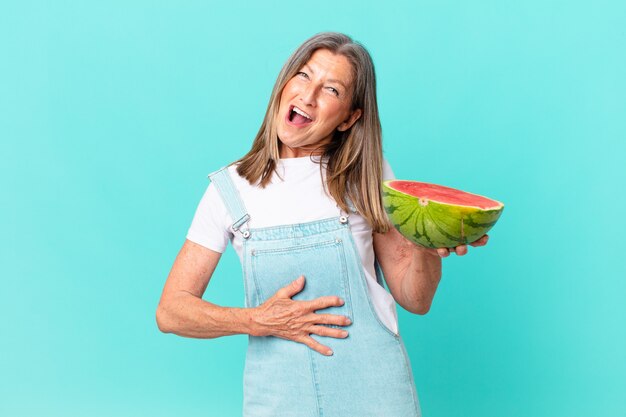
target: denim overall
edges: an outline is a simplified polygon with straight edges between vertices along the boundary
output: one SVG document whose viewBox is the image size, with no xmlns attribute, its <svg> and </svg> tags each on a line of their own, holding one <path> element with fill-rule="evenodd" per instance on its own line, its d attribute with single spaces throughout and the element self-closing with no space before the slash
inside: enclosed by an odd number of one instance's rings
<svg viewBox="0 0 626 417">
<path fill-rule="evenodd" d="M 333 351 L 334 355 L 326 356 L 301 343 L 272 336 L 249 336 L 244 373 L 243 417 L 420 417 L 421 413 L 410 364 L 402 339 L 381 322 L 370 300 L 362 264 L 350 231 L 349 216 L 337 210 L 339 216 L 311 222 L 262 228 L 247 228 L 250 218 L 226 167 L 208 176 L 216 187 L 234 221 L 233 230 L 243 236 L 243 270 L 246 307 L 256 307 L 301 275 L 306 276 L 303 290 L 291 298 L 295 300 L 309 300 L 328 295 L 336 295 L 345 301 L 343 306 L 323 308 L 314 313 L 345 315 L 353 322 L 348 326 L 324 325 L 349 331 L 348 338 L 325 337 L 314 334 L 310 336 Z M 382 286 L 382 274 L 377 264 L 376 272 L 378 281 Z"/>
</svg>

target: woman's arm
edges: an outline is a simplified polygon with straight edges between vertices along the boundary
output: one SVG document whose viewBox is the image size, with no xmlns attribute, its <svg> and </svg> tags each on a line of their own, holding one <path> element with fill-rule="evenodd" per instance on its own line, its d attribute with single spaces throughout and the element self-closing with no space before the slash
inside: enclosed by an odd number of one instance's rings
<svg viewBox="0 0 626 417">
<path fill-rule="evenodd" d="M 405 309 L 416 314 L 426 314 L 429 310 L 442 275 L 442 265 L 441 258 L 446 257 L 453 253 L 463 257 L 468 251 L 467 245 L 460 245 L 452 249 L 443 248 L 431 249 L 414 244 L 399 233 L 395 228 L 391 227 L 386 234 L 373 233 L 374 250 L 381 267 L 390 291 L 395 300 Z M 484 235 L 468 245 L 475 247 L 487 245 L 488 235 Z"/>
<path fill-rule="evenodd" d="M 221 256 L 220 252 L 215 252 L 193 242 L 186 240 L 176 259 L 165 284 L 156 314 L 156 318 L 159 329 L 163 332 L 176 334 L 181 336 L 197 338 L 210 338 L 238 334 L 252 334 L 252 322 L 250 309 L 222 307 L 201 299 Z"/>
<path fill-rule="evenodd" d="M 250 308 L 240 308 L 224 307 L 202 300 L 203 295 L 220 258 L 221 254 L 186 240 L 176 259 L 166 282 L 156 314 L 157 324 L 161 331 L 187 337 L 202 338 L 213 338 L 237 334 L 249 334 L 253 336 L 274 336 L 302 343 L 325 355 L 333 355 L 331 350 L 310 336 L 314 334 L 327 337 L 344 338 L 348 336 L 347 331 L 329 327 L 325 325 L 347 326 L 352 324 L 347 316 L 315 313 L 330 306 L 342 306 L 344 301 L 335 296 L 324 296 L 308 301 L 292 300 L 292 297 L 304 288 L 306 278 L 300 277 L 279 290 L 258 307 Z"/>
<path fill-rule="evenodd" d="M 429 310 L 442 274 L 441 256 L 435 252 L 429 251 L 414 244 L 402 236 L 395 228 L 391 227 L 388 232 L 383 234 L 375 233 L 373 238 L 375 255 L 379 262 L 391 294 L 401 307 L 415 314 L 426 314 Z"/>
</svg>

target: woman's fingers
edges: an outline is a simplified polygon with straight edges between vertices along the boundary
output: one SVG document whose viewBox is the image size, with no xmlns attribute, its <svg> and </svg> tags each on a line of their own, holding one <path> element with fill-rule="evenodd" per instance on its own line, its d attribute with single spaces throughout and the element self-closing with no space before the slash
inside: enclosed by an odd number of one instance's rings
<svg viewBox="0 0 626 417">
<path fill-rule="evenodd" d="M 276 291 L 275 296 L 282 298 L 290 298 L 301 291 L 304 287 L 305 277 L 302 275 L 295 280 L 291 282 L 285 286 Z"/>
<path fill-rule="evenodd" d="M 311 337 L 309 336 L 303 336 L 295 341 L 302 343 L 306 345 L 312 349 L 324 355 L 329 356 L 333 354 L 332 350 L 328 347 L 321 344 Z"/>
<path fill-rule="evenodd" d="M 462 256 L 468 253 L 467 245 L 460 245 L 452 249 L 454 250 L 458 256 Z"/>
<path fill-rule="evenodd" d="M 439 255 L 443 257 L 444 257 L 454 253 L 458 256 L 462 256 L 466 254 L 467 254 L 468 250 L 467 245 L 460 245 L 452 248 L 441 248 L 437 250 L 440 254 L 445 251 L 445 255 Z"/>
<path fill-rule="evenodd" d="M 462 256 L 468 253 L 468 249 L 467 245 L 460 245 L 453 248 L 440 248 L 436 249 L 437 253 L 440 257 L 444 258 L 448 256 L 452 253 L 454 253 L 459 256 Z M 468 245 L 475 247 L 482 246 L 486 245 L 489 238 L 486 234 L 477 240 Z"/>
<path fill-rule="evenodd" d="M 486 245 L 489 238 L 489 236 L 485 234 L 482 237 L 475 241 L 471 243 L 470 244 L 470 245 L 475 247 L 478 246 L 482 246 Z"/>
<path fill-rule="evenodd" d="M 333 328 L 325 326 L 315 325 L 309 328 L 310 333 L 313 333 L 321 336 L 339 338 L 344 338 L 348 336 L 348 332 L 346 330 Z"/>
<path fill-rule="evenodd" d="M 334 306 L 341 306 L 344 304 L 344 300 L 337 296 L 324 296 L 308 301 L 302 301 L 303 305 L 309 310 L 314 311 L 323 309 Z"/>
<path fill-rule="evenodd" d="M 467 246 L 465 245 L 459 245 L 459 246 L 451 248 L 439 248 L 437 249 L 437 253 L 442 257 L 446 257 L 453 253 L 457 254 L 458 256 L 462 256 L 466 254 L 467 252 Z"/>
<path fill-rule="evenodd" d="M 341 326 L 347 326 L 352 324 L 351 320 L 346 316 L 330 314 L 323 314 L 313 313 L 306 317 L 311 323 L 320 324 L 327 324 Z"/>
<path fill-rule="evenodd" d="M 301 276 L 278 290 L 274 295 L 259 307 L 260 315 L 257 321 L 261 323 L 261 330 L 257 333 L 262 336 L 271 335 L 305 344 L 312 349 L 324 355 L 332 355 L 331 349 L 311 338 L 309 334 L 315 334 L 326 337 L 345 338 L 348 334 L 346 330 L 329 327 L 324 325 L 346 326 L 351 324 L 350 318 L 342 315 L 326 314 L 317 314 L 315 311 L 344 305 L 344 300 L 337 296 L 325 296 L 307 301 L 297 301 L 290 299 L 296 294 L 304 290 L 305 280 L 304 276 Z"/>
</svg>

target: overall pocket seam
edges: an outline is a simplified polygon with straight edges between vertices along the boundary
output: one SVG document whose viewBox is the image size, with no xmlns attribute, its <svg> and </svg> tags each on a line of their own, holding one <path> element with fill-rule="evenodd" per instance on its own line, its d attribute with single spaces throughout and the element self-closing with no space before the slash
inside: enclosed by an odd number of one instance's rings
<svg viewBox="0 0 626 417">
<path fill-rule="evenodd" d="M 342 242 L 337 236 L 332 240 L 327 240 L 315 243 L 310 243 L 304 244 L 272 249 L 251 249 L 251 259 L 250 263 L 251 269 L 251 274 L 254 284 L 259 304 L 264 300 L 263 296 L 266 291 L 262 290 L 258 277 L 257 267 L 257 263 L 256 259 L 261 256 L 266 254 L 270 255 L 308 250 L 316 248 L 328 248 L 335 247 L 334 252 L 340 265 L 339 272 L 340 270 L 339 284 L 343 294 L 344 304 L 338 307 L 344 307 L 348 317 L 353 321 L 353 311 L 350 291 L 349 287 L 347 265 L 345 258 Z M 344 327 L 329 324 L 328 327 Z M 267 294 L 268 298 L 273 294 Z"/>
<path fill-rule="evenodd" d="M 315 247 L 323 247 L 330 246 L 338 244 L 337 239 L 333 239 L 315 243 L 310 243 L 285 247 L 270 249 L 253 249 L 253 256 L 257 256 L 265 254 L 271 254 L 296 251 L 308 249 Z"/>
<path fill-rule="evenodd" d="M 256 307 L 256 306 L 249 293 L 249 276 L 254 274 L 246 266 L 249 260 L 248 247 L 248 242 L 244 240 L 243 245 L 243 257 L 242 262 L 243 268 L 243 279 L 245 308 L 249 308 Z M 257 291 L 257 301 L 259 296 Z"/>
</svg>

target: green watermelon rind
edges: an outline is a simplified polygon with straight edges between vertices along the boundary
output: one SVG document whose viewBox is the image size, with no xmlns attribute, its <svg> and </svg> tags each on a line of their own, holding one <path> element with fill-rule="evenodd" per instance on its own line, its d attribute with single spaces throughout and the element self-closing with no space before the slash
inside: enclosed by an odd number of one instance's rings
<svg viewBox="0 0 626 417">
<path fill-rule="evenodd" d="M 478 239 L 489 231 L 497 221 L 502 213 L 504 205 L 496 201 L 498 205 L 493 208 L 483 209 L 476 207 L 442 203 L 432 200 L 428 200 L 428 205 L 422 206 L 419 202 L 419 198 L 391 188 L 388 183 L 399 180 L 388 180 L 383 182 L 383 205 L 392 224 L 402 235 L 416 244 L 430 248 L 451 248 L 459 245 L 471 243 Z"/>
</svg>

